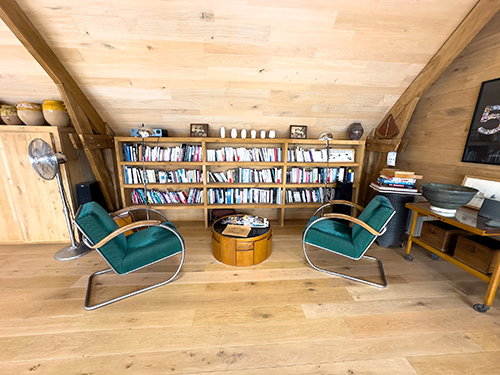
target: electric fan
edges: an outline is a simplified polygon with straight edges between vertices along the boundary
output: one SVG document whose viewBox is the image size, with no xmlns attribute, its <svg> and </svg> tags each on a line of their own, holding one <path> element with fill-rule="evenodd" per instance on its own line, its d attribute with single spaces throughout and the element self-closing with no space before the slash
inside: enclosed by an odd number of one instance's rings
<svg viewBox="0 0 500 375">
<path fill-rule="evenodd" d="M 61 197 L 64 212 L 71 242 L 71 246 L 65 247 L 57 252 L 53 257 L 57 260 L 68 260 L 77 258 L 86 254 L 92 250 L 84 244 L 75 241 L 70 214 L 68 207 L 66 194 L 62 182 L 59 165 L 64 163 L 68 160 L 65 155 L 59 152 L 55 153 L 49 144 L 40 138 L 36 138 L 31 141 L 28 148 L 29 160 L 36 173 L 42 178 L 46 180 L 51 180 L 57 177 L 57 181 Z"/>
</svg>

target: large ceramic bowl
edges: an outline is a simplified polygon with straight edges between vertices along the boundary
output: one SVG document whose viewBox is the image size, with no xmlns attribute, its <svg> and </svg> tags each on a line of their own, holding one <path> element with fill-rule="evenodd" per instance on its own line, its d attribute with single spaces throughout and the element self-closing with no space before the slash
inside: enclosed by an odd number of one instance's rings
<svg viewBox="0 0 500 375">
<path fill-rule="evenodd" d="M 436 183 L 421 183 L 422 195 L 428 200 L 431 205 L 431 210 L 442 214 L 446 216 L 450 215 L 453 216 L 458 208 L 470 202 L 474 196 L 478 193 L 477 189 L 459 185 Z"/>
</svg>

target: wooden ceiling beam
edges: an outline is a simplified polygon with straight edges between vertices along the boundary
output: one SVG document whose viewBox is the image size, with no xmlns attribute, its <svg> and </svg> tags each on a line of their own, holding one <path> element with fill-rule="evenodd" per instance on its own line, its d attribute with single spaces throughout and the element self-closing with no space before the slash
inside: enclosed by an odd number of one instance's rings
<svg viewBox="0 0 500 375">
<path fill-rule="evenodd" d="M 380 123 L 380 127 L 387 119 L 391 115 L 396 119 L 396 123 L 399 129 L 399 133 L 396 137 L 401 139 L 407 127 L 419 98 L 434 82 L 454 60 L 500 9 L 500 1 L 496 0 L 479 0 L 475 6 L 434 56 L 405 91 Z M 402 112 L 406 112 L 404 118 L 397 120 Z"/>
<path fill-rule="evenodd" d="M 0 17 L 28 51 L 35 59 L 57 85 L 63 85 L 67 91 L 81 108 L 89 119 L 93 131 L 97 134 L 106 134 L 106 128 L 104 122 L 80 88 L 52 50 L 34 27 L 25 14 L 14 0 L 0 0 Z"/>
</svg>

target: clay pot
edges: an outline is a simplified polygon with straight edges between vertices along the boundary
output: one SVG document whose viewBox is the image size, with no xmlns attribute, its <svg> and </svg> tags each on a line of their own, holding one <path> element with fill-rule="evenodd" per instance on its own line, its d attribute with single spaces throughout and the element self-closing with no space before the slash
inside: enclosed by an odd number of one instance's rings
<svg viewBox="0 0 500 375">
<path fill-rule="evenodd" d="M 359 123 L 352 123 L 349 127 L 348 129 L 349 137 L 352 140 L 359 140 L 362 136 L 364 132 L 364 130 L 361 124 Z"/>
<path fill-rule="evenodd" d="M 43 110 L 43 115 L 46 121 L 52 126 L 65 127 L 69 126 L 70 122 L 70 118 L 68 113 L 62 101 L 54 100 L 44 100 L 42 108 Z"/>
<path fill-rule="evenodd" d="M 3 105 L 2 104 L 0 111 L 0 115 L 2 119 L 6 125 L 24 125 L 23 121 L 19 118 L 17 113 L 17 109 L 15 106 Z"/>
<path fill-rule="evenodd" d="M 42 111 L 42 105 L 37 103 L 25 101 L 22 101 L 17 104 L 17 112 L 20 119 L 27 125 L 35 126 L 36 125 L 43 125 L 45 122 L 44 117 Z"/>
</svg>

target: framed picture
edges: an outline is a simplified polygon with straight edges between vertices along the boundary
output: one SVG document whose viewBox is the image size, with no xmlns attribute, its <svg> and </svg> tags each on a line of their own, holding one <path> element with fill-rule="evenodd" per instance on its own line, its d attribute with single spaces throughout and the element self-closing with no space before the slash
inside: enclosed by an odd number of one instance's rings
<svg viewBox="0 0 500 375">
<path fill-rule="evenodd" d="M 208 137 L 208 132 L 209 124 L 190 124 L 190 136 L 193 137 Z"/>
<path fill-rule="evenodd" d="M 290 125 L 290 138 L 295 139 L 306 139 L 307 137 L 307 126 L 301 125 Z"/>
<path fill-rule="evenodd" d="M 462 162 L 468 162 L 490 164 L 500 165 L 500 78 L 483 82 L 479 94 L 462 158 Z"/>
<path fill-rule="evenodd" d="M 500 201 L 500 180 L 473 176 L 466 175 L 461 185 L 474 188 L 480 191 L 466 206 L 472 208 L 479 210 L 485 198 L 496 200 Z"/>
</svg>

